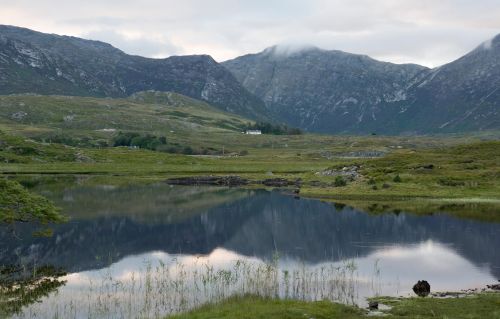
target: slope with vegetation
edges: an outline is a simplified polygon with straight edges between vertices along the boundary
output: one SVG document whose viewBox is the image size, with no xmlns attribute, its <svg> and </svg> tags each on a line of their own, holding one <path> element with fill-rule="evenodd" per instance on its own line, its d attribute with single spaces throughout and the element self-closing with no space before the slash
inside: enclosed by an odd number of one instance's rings
<svg viewBox="0 0 500 319">
<path fill-rule="evenodd" d="M 239 84 L 231 73 L 207 55 L 175 56 L 164 59 L 154 59 L 128 55 L 107 43 L 92 41 L 74 37 L 42 33 L 19 27 L 0 25 L 0 67 L 3 71 L 0 75 L 0 94 L 30 93 L 104 97 L 127 97 L 134 93 L 147 90 L 172 91 L 194 98 L 204 100 L 221 109 L 253 118 L 264 119 L 268 117 L 263 103 Z"/>
</svg>

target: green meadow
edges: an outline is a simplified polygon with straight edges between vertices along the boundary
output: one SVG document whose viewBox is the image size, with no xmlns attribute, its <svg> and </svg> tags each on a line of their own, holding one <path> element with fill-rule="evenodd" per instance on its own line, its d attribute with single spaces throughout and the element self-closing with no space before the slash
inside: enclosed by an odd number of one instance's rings
<svg viewBox="0 0 500 319">
<path fill-rule="evenodd" d="M 254 182 L 250 187 L 263 187 L 257 182 L 271 178 L 281 178 L 293 181 L 301 180 L 300 195 L 348 204 L 374 212 L 392 210 L 407 210 L 416 212 L 434 210 L 445 210 L 466 216 L 472 204 L 477 212 L 485 211 L 480 218 L 487 220 L 497 219 L 500 203 L 500 133 L 495 131 L 478 133 L 435 136 L 331 136 L 306 133 L 299 135 L 246 135 L 241 132 L 253 122 L 238 116 L 220 111 L 205 103 L 172 93 L 143 92 L 126 99 L 108 99 L 54 96 L 16 95 L 0 97 L 0 172 L 6 175 L 37 174 L 84 174 L 98 177 L 115 176 L 147 182 L 163 180 L 174 177 L 217 175 L 236 175 Z M 114 140 L 119 132 L 164 137 L 165 144 L 155 150 L 126 147 L 113 147 Z M 356 170 L 355 178 L 343 175 L 342 170 Z M 180 154 L 187 148 L 200 155 Z"/>
</svg>

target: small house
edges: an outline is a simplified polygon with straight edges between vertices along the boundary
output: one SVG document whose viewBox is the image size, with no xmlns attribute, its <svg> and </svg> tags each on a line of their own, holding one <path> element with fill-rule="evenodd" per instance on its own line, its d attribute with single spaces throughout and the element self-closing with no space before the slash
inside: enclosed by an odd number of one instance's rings
<svg viewBox="0 0 500 319">
<path fill-rule="evenodd" d="M 248 135 L 260 135 L 262 134 L 261 130 L 246 130 L 246 132 L 244 132 Z"/>
</svg>

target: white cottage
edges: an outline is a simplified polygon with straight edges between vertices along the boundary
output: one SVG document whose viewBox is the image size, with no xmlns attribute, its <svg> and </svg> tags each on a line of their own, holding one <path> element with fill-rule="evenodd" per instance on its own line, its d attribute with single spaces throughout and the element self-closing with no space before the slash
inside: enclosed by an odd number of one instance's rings
<svg viewBox="0 0 500 319">
<path fill-rule="evenodd" d="M 260 135 L 262 134 L 261 130 L 247 130 L 245 133 L 248 135 Z"/>
</svg>

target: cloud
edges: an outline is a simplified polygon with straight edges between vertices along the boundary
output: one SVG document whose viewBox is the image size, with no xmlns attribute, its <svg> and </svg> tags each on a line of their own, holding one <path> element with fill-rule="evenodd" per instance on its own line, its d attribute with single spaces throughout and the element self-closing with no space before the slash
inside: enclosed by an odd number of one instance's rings
<svg viewBox="0 0 500 319">
<path fill-rule="evenodd" d="M 183 53 L 182 48 L 179 47 L 170 42 L 165 36 L 153 38 L 147 35 L 132 33 L 128 34 L 115 31 L 111 29 L 102 29 L 100 30 L 94 30 L 81 35 L 85 38 L 93 40 L 97 40 L 109 43 L 125 52 L 129 54 L 158 58 L 168 57 L 168 56 L 181 54 Z"/>
<path fill-rule="evenodd" d="M 194 0 L 119 0 L 89 0 L 84 2 L 73 0 L 0 0 L 0 23 L 20 25 L 44 32 L 90 37 L 109 42 L 128 53 L 154 57 L 172 54 L 209 54 L 220 61 L 251 52 L 257 52 L 279 43 L 294 43 L 312 45 L 327 49 L 336 49 L 369 55 L 375 58 L 396 62 L 413 62 L 434 66 L 456 59 L 489 38 L 500 32 L 500 7 L 497 0 L 437 0 L 410 1 L 406 0 L 253 0 L 214 0 L 210 1 Z"/>
</svg>

